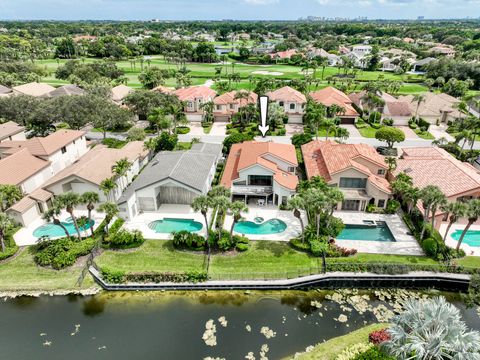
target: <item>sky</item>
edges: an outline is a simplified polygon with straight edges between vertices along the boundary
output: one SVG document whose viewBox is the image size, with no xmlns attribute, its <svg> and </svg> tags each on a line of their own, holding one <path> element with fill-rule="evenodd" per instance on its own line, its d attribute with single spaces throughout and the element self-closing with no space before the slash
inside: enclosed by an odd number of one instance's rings
<svg viewBox="0 0 480 360">
<path fill-rule="evenodd" d="M 308 16 L 354 18 L 359 16 L 371 19 L 416 19 L 418 15 L 429 19 L 442 18 L 480 17 L 480 0 L 0 0 L 0 19 L 31 20 L 43 19 L 56 20 L 147 20 L 151 19 L 172 20 L 219 20 L 223 19 L 246 20 L 295 20 L 299 18 Z"/>
</svg>

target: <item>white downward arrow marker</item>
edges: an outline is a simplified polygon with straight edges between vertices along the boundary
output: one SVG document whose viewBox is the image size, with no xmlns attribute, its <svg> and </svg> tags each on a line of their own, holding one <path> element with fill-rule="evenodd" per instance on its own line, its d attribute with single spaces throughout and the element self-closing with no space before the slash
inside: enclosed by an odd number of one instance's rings
<svg viewBox="0 0 480 360">
<path fill-rule="evenodd" d="M 264 137 L 266 136 L 266 132 L 269 130 L 269 126 L 267 124 L 267 120 L 268 104 L 269 98 L 266 96 L 261 96 L 260 99 L 260 124 L 258 128 L 262 134 L 263 138 Z"/>
</svg>

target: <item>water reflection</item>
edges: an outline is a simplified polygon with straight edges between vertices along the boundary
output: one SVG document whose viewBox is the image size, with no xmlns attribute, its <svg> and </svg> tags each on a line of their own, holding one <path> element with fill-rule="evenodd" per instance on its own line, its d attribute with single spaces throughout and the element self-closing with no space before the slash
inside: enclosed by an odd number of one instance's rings
<svg viewBox="0 0 480 360">
<path fill-rule="evenodd" d="M 92 317 L 102 314 L 105 310 L 106 303 L 107 301 L 105 297 L 97 296 L 93 296 L 86 299 L 83 303 L 83 314 L 87 316 Z"/>
</svg>

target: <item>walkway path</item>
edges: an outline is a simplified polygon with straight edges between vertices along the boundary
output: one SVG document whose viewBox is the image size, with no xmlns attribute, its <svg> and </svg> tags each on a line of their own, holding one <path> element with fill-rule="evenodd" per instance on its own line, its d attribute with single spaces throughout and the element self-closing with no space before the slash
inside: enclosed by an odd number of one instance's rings
<svg viewBox="0 0 480 360">
<path fill-rule="evenodd" d="M 417 139 L 419 138 L 417 134 L 408 126 L 397 126 L 398 128 L 404 132 L 406 140 L 407 139 Z"/>
<path fill-rule="evenodd" d="M 444 124 L 440 124 L 442 125 L 431 125 L 429 128 L 429 132 L 436 138 L 434 139 L 439 139 L 443 137 L 449 141 L 454 141 L 454 140 L 453 136 L 452 136 L 446 132 L 446 130 L 447 126 Z"/>
</svg>

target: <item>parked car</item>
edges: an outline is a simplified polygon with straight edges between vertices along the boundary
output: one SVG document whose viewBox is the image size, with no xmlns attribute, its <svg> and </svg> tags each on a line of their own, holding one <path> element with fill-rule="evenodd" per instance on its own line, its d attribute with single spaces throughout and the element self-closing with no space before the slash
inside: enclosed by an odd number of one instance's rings
<svg viewBox="0 0 480 360">
<path fill-rule="evenodd" d="M 376 149 L 379 154 L 386 156 L 398 156 L 398 152 L 397 148 L 390 148 L 382 146 L 380 146 Z"/>
</svg>

